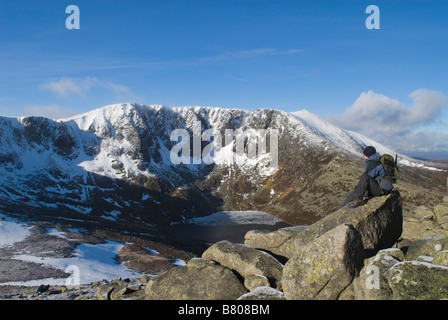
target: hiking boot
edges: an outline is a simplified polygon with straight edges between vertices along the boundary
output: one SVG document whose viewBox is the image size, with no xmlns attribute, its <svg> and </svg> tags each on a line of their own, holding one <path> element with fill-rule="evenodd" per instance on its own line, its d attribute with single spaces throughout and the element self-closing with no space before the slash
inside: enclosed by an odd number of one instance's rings
<svg viewBox="0 0 448 320">
<path fill-rule="evenodd" d="M 355 194 L 354 199 L 348 206 L 350 208 L 356 208 L 365 204 L 363 197 L 359 196 L 360 195 L 356 195 Z"/>
</svg>

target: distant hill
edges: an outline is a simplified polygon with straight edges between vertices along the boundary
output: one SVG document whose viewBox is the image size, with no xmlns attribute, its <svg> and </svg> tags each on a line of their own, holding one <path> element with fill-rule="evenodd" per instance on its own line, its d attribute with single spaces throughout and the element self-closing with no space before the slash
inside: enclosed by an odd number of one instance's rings
<svg viewBox="0 0 448 320">
<path fill-rule="evenodd" d="M 429 166 L 435 167 L 437 168 L 444 169 L 448 170 L 448 159 L 442 159 L 438 160 L 430 160 L 426 161 L 426 164 Z"/>
</svg>

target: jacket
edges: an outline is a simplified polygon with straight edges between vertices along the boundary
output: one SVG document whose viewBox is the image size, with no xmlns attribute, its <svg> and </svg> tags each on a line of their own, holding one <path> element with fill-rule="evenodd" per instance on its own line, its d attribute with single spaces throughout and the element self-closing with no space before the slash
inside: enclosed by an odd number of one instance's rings
<svg viewBox="0 0 448 320">
<path fill-rule="evenodd" d="M 388 193 L 392 191 L 393 189 L 393 184 L 385 180 L 381 179 L 382 178 L 386 177 L 386 173 L 385 173 L 382 165 L 380 162 L 380 154 L 377 152 L 371 156 L 367 159 L 366 160 L 366 167 L 364 172 L 369 176 L 374 179 L 377 180 L 383 190 Z"/>
</svg>

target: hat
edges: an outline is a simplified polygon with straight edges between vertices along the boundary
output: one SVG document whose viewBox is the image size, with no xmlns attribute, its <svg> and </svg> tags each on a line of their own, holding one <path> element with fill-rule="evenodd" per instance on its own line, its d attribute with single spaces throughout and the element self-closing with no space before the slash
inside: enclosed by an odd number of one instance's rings
<svg viewBox="0 0 448 320">
<path fill-rule="evenodd" d="M 376 149 L 372 146 L 368 146 L 364 149 L 363 154 L 368 158 L 374 154 L 376 153 Z"/>
</svg>

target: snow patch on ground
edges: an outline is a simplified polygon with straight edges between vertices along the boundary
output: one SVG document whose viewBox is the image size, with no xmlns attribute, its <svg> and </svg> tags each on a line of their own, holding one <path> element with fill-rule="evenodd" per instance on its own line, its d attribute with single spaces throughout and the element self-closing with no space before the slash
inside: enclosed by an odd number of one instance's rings
<svg viewBox="0 0 448 320">
<path fill-rule="evenodd" d="M 26 224 L 17 222 L 9 218 L 4 217 L 0 213 L 0 248 L 13 245 L 14 243 L 22 241 L 27 238 L 30 234 L 29 228 Z"/>
<path fill-rule="evenodd" d="M 25 254 L 15 255 L 13 259 L 43 264 L 62 270 L 75 270 L 79 271 L 79 284 L 85 284 L 101 280 L 110 280 L 118 278 L 135 278 L 143 275 L 128 268 L 122 264 L 117 262 L 115 258 L 119 251 L 124 245 L 120 243 L 111 241 L 101 244 L 81 244 L 75 250 L 74 257 L 64 258 L 41 257 Z M 67 278 L 61 279 L 44 279 L 20 282 L 14 282 L 2 283 L 2 285 L 17 285 L 32 286 L 38 284 L 62 285 L 66 284 Z M 75 272 L 73 277 L 77 277 L 77 272 Z"/>
<path fill-rule="evenodd" d="M 116 260 L 119 251 L 123 248 L 124 244 L 119 242 L 112 241 L 108 241 L 98 244 L 83 243 L 78 245 L 69 257 L 44 257 L 28 252 L 16 251 L 8 258 L 22 261 L 35 263 L 39 265 L 50 267 L 67 272 L 67 277 L 63 278 L 48 278 L 25 281 L 17 281 L 13 279 L 9 279 L 4 282 L 0 283 L 0 286 L 10 285 L 17 286 L 37 286 L 44 284 L 59 286 L 78 284 L 86 284 L 102 280 L 112 280 L 118 278 L 135 278 L 143 276 L 143 273 L 139 273 L 127 267 L 123 263 Z M 20 222 L 0 214 L 0 248 L 14 248 L 14 244 L 25 240 L 32 235 L 30 224 Z M 76 239 L 70 239 L 65 232 L 52 228 L 47 228 L 46 234 L 71 241 Z M 174 265 L 179 266 L 186 263 L 179 259 L 174 262 Z M 73 228 L 68 231 L 79 233 L 80 229 Z M 154 254 L 158 252 L 148 248 Z"/>
</svg>

